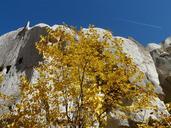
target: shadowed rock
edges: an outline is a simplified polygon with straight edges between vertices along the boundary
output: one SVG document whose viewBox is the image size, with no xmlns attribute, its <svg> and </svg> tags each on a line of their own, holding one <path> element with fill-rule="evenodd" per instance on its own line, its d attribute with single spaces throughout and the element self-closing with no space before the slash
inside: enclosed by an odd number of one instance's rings
<svg viewBox="0 0 171 128">
<path fill-rule="evenodd" d="M 160 84 L 163 89 L 164 93 L 165 93 L 165 97 L 164 98 L 165 102 L 171 102 L 171 37 L 168 38 L 159 45 L 161 46 L 150 51 L 151 55 L 152 56 L 157 69 L 157 71 L 159 75 Z"/>
<path fill-rule="evenodd" d="M 42 61 L 42 57 L 38 52 L 35 47 L 35 43 L 39 40 L 41 35 L 46 35 L 47 33 L 46 27 L 36 26 L 37 27 L 30 28 L 30 29 L 25 27 L 23 28 L 19 28 L 18 30 L 10 32 L 0 37 L 0 66 L 4 76 L 4 80 L 0 88 L 0 92 L 6 95 L 11 96 L 17 97 L 19 95 L 20 89 L 19 90 L 20 76 L 24 73 L 25 73 L 27 77 L 31 80 L 33 72 L 33 67 L 37 65 L 39 61 Z M 0 104 L 3 103 L 9 104 L 8 103 L 7 101 L 5 101 L 0 102 Z M 10 104 L 12 102 L 10 101 L 9 101 Z"/>
</svg>

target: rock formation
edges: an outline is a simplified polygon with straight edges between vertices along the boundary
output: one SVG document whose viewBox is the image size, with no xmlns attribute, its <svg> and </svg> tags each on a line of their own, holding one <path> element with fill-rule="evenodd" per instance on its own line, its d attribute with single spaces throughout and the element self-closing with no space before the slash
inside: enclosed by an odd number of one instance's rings
<svg viewBox="0 0 171 128">
<path fill-rule="evenodd" d="M 51 27 L 45 24 L 39 24 L 29 28 L 27 24 L 26 27 L 10 32 L 0 37 L 0 69 L 3 73 L 4 76 L 4 80 L 0 88 L 0 92 L 6 95 L 12 96 L 14 97 L 12 101 L 5 101 L 0 98 L 0 105 L 4 105 L 4 108 L 0 110 L 0 114 L 9 111 L 9 107 L 10 107 L 18 100 L 20 92 L 19 85 L 20 81 L 20 75 L 25 74 L 30 80 L 34 81 L 36 78 L 36 72 L 32 69 L 42 60 L 42 56 L 38 52 L 35 47 L 35 43 L 39 40 L 41 35 L 47 35 L 47 28 L 54 29 L 60 25 L 55 25 Z M 163 43 L 161 45 L 153 44 L 149 44 L 148 51 L 136 41 L 131 38 L 127 39 L 122 37 L 112 37 L 115 38 L 122 38 L 124 42 L 123 45 L 123 52 L 124 52 L 133 59 L 133 61 L 138 67 L 146 76 L 142 83 L 138 83 L 142 85 L 148 82 L 152 82 L 155 88 L 155 92 L 159 95 L 164 95 L 163 91 L 160 85 L 160 81 L 163 88 L 168 101 L 171 100 L 171 97 L 168 92 L 171 91 L 171 87 L 168 86 L 171 85 L 171 60 L 170 49 L 171 39 L 169 38 Z M 132 121 L 144 121 L 149 118 L 153 118 L 156 119 L 160 118 L 162 114 L 170 115 L 167 111 L 163 101 L 158 98 L 152 98 L 150 106 L 157 106 L 157 110 L 148 110 L 146 109 L 142 110 L 138 110 L 128 115 L 132 116 Z M 111 122 L 114 123 L 116 122 L 121 125 L 129 125 L 129 120 L 122 120 L 121 116 L 128 114 L 117 110 L 111 114 L 112 117 Z M 103 35 L 104 30 L 99 28 L 95 28 L 99 33 Z M 72 31 L 68 28 L 64 27 L 65 31 L 70 32 Z M 83 29 L 84 32 L 88 31 L 87 29 Z M 159 78 L 157 77 L 159 72 Z M 149 113 L 155 113 L 152 115 Z M 157 66 L 157 71 L 155 70 Z"/>
<path fill-rule="evenodd" d="M 171 90 L 171 37 L 167 38 L 166 40 L 159 44 L 154 44 L 156 43 L 150 44 L 148 45 L 147 48 L 148 49 L 150 53 L 153 58 L 157 71 L 159 75 L 160 84 L 163 89 L 163 90 L 165 94 L 165 102 L 171 102 L 171 92 L 170 94 Z"/>
</svg>

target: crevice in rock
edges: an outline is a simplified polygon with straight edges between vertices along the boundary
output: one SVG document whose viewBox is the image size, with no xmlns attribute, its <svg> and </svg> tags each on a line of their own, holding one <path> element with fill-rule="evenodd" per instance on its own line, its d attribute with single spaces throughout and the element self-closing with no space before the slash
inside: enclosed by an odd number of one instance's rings
<svg viewBox="0 0 171 128">
<path fill-rule="evenodd" d="M 0 66 L 0 72 L 3 71 L 3 66 Z"/>
<path fill-rule="evenodd" d="M 8 73 L 10 71 L 11 67 L 11 65 L 9 65 L 5 68 L 7 69 L 6 73 Z"/>
<path fill-rule="evenodd" d="M 23 63 L 23 57 L 22 57 L 18 59 L 17 64 L 19 64 L 19 65 Z"/>
</svg>

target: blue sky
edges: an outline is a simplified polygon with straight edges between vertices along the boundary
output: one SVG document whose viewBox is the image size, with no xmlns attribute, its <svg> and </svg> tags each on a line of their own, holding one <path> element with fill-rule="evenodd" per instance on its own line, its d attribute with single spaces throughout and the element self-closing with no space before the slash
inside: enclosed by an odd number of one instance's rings
<svg viewBox="0 0 171 128">
<path fill-rule="evenodd" d="M 64 22 L 69 25 L 80 27 L 81 26 L 86 27 L 90 24 L 103 28 L 108 29 L 112 31 L 114 35 L 118 35 L 126 37 L 131 36 L 143 44 L 151 42 L 159 42 L 163 40 L 167 37 L 171 35 L 171 0 L 26 0 L 1 0 L 0 9 L 0 35 L 25 25 L 28 20 L 31 22 L 31 26 L 41 22 L 46 23 L 50 25 L 57 24 L 61 24 Z"/>
</svg>

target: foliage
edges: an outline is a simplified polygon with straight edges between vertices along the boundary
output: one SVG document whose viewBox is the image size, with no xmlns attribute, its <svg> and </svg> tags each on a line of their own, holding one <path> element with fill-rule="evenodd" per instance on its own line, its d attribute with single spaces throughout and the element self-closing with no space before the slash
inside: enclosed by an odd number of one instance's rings
<svg viewBox="0 0 171 128">
<path fill-rule="evenodd" d="M 36 46 L 39 52 L 43 55 L 44 61 L 39 64 L 35 69 L 40 75 L 36 83 L 29 82 L 25 77 L 21 77 L 21 93 L 20 102 L 16 103 L 16 105 L 9 115 L 3 115 L 6 117 L 3 121 L 3 125 L 9 127 L 28 127 L 32 128 L 53 126 L 60 127 L 105 127 L 107 122 L 109 112 L 116 108 L 127 109 L 125 101 L 135 99 L 138 95 L 142 94 L 145 100 L 134 107 L 143 107 L 148 100 L 149 95 L 153 94 L 146 88 L 141 86 L 137 86 L 136 83 L 141 81 L 144 77 L 143 75 L 132 61 L 122 50 L 122 39 L 118 38 L 113 38 L 110 32 L 105 31 L 102 35 L 90 26 L 89 31 L 70 29 L 69 31 L 65 26 L 60 26 L 55 30 L 49 30 L 49 34 L 41 39 Z M 130 82 L 130 78 L 135 76 L 136 73 L 137 78 Z"/>
<path fill-rule="evenodd" d="M 158 120 L 149 119 L 149 122 L 147 124 L 143 124 L 141 123 L 136 126 L 139 128 L 171 128 L 171 117 L 164 117 L 166 118 L 162 118 L 160 121 Z"/>
<path fill-rule="evenodd" d="M 3 81 L 3 75 L 1 71 L 0 76 L 0 83 L 4 82 Z"/>
</svg>

